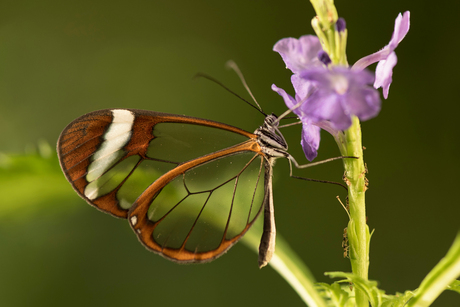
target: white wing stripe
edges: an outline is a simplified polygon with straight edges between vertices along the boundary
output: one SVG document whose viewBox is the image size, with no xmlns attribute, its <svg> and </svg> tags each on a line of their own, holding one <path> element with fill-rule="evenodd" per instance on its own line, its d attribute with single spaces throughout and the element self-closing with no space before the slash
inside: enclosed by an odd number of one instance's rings
<svg viewBox="0 0 460 307">
<path fill-rule="evenodd" d="M 104 136 L 104 140 L 98 150 L 93 155 L 92 161 L 88 167 L 86 178 L 87 182 L 92 182 L 98 178 L 112 166 L 121 155 L 116 154 L 116 152 L 125 146 L 129 141 L 131 137 L 131 133 L 135 118 L 133 113 L 131 111 L 122 109 L 112 109 L 113 119 Z M 97 187 L 93 186 L 92 188 L 85 188 L 85 196 L 92 200 L 98 197 Z"/>
</svg>

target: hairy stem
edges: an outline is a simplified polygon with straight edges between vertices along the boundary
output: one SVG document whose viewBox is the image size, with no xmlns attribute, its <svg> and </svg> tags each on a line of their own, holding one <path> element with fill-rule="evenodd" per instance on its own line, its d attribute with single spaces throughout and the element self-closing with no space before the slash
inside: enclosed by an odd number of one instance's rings
<svg viewBox="0 0 460 307">
<path fill-rule="evenodd" d="M 348 226 L 348 236 L 350 247 L 350 257 L 353 273 L 367 281 L 368 277 L 369 257 L 369 243 L 370 239 L 369 230 L 366 222 L 365 199 L 365 193 L 367 186 L 365 175 L 366 171 L 363 159 L 363 153 L 360 124 L 359 119 L 354 116 L 352 125 L 345 133 L 346 142 L 345 146 L 346 152 L 344 155 L 357 157 L 360 159 L 344 159 L 345 174 L 344 179 L 348 187 L 348 191 L 349 211 L 351 219 Z M 362 292 L 355 288 L 356 293 L 356 305 L 368 307 L 368 300 L 364 292 Z"/>
</svg>

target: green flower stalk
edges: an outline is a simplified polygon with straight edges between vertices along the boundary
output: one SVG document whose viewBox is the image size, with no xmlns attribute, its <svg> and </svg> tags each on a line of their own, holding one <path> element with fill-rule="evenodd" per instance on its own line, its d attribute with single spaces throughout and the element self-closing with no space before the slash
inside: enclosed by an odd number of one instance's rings
<svg viewBox="0 0 460 307">
<path fill-rule="evenodd" d="M 345 172 L 344 179 L 348 187 L 348 199 L 350 219 L 347 229 L 348 238 L 350 246 L 350 259 L 353 273 L 364 280 L 368 279 L 370 237 L 369 230 L 366 221 L 365 192 L 367 188 L 366 171 L 363 159 L 363 152 L 361 138 L 361 129 L 359 119 L 354 116 L 352 126 L 345 132 L 346 144 L 346 155 L 358 157 L 358 159 L 344 159 L 344 164 Z M 356 288 L 356 300 L 357 306 L 367 306 L 367 296 L 361 291 Z"/>
</svg>

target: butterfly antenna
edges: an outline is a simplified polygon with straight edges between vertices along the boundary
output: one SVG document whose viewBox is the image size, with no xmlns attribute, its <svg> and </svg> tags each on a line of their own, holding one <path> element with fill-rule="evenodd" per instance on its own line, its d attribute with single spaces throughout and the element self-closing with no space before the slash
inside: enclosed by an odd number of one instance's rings
<svg viewBox="0 0 460 307">
<path fill-rule="evenodd" d="M 193 77 L 196 78 L 202 77 L 211 81 L 217 84 L 232 94 L 248 104 L 248 105 L 252 107 L 263 114 L 266 115 L 266 114 L 257 107 L 230 89 L 222 83 L 216 79 L 206 74 L 202 73 L 198 73 Z"/>
<path fill-rule="evenodd" d="M 247 91 L 257 106 L 259 110 L 263 115 L 267 116 L 267 115 L 263 110 L 255 98 L 246 82 L 244 77 L 241 71 L 237 65 L 233 60 L 228 60 L 225 66 L 235 71 L 236 75 L 237 74 L 241 81 L 244 87 Z"/>
</svg>

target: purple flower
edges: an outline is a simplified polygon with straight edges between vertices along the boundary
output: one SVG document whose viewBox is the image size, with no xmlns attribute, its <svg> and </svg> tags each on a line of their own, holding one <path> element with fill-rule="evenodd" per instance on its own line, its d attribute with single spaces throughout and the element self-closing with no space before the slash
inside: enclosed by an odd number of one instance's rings
<svg viewBox="0 0 460 307">
<path fill-rule="evenodd" d="M 366 71 L 354 71 L 344 67 L 336 67 L 331 70 L 327 69 L 323 64 L 318 55 L 324 57 L 324 52 L 321 48 L 318 38 L 311 36 L 303 36 L 299 39 L 289 38 L 281 40 L 274 45 L 274 50 L 280 53 L 287 67 L 294 73 L 290 78 L 295 91 L 295 98 L 289 95 L 282 89 L 272 84 L 272 89 L 284 98 L 285 103 L 300 119 L 302 123 L 302 135 L 301 144 L 307 158 L 310 162 L 317 156 L 320 140 L 320 127 L 326 130 L 336 137 L 340 131 L 348 128 L 351 124 L 351 116 L 355 115 L 364 120 L 374 117 L 380 111 L 380 99 L 377 91 L 368 85 L 374 81 L 373 75 Z"/>
<path fill-rule="evenodd" d="M 300 119 L 302 123 L 302 136 L 301 145 L 308 160 L 312 161 L 317 155 L 320 139 L 320 128 L 325 129 L 337 139 L 340 130 L 347 130 L 352 124 L 351 116 L 355 115 L 362 120 L 367 120 L 377 115 L 380 110 L 381 102 L 379 94 L 371 85 L 375 78 L 368 70 L 354 71 L 345 67 L 334 67 L 330 70 L 324 67 L 315 67 L 305 70 L 299 74 L 295 74 L 290 78 L 296 92 L 295 99 L 276 85 L 272 85 L 272 89 L 284 99 L 285 103 Z"/>
<path fill-rule="evenodd" d="M 322 48 L 318 38 L 312 35 L 305 35 L 298 39 L 292 38 L 285 38 L 280 40 L 274 45 L 273 50 L 279 53 L 285 63 L 287 68 L 291 70 L 294 74 L 298 73 L 307 68 L 321 65 L 318 55 Z"/>
<path fill-rule="evenodd" d="M 352 68 L 354 70 L 361 70 L 374 63 L 379 62 L 376 69 L 376 76 L 374 86 L 376 88 L 382 87 L 384 99 L 387 99 L 389 90 L 392 80 L 392 71 L 397 62 L 397 58 L 394 51 L 399 44 L 408 32 L 410 25 L 410 12 L 406 11 L 403 15 L 399 14 L 395 22 L 395 26 L 393 34 L 389 44 L 379 51 L 363 58 L 357 61 Z"/>
<path fill-rule="evenodd" d="M 323 67 L 318 67 L 305 70 L 298 76 L 307 82 L 311 82 L 311 86 L 316 88 L 301 106 L 301 111 L 314 122 L 329 121 L 334 128 L 338 130 L 347 130 L 352 124 L 351 116 L 356 116 L 361 120 L 366 120 L 376 116 L 379 112 L 381 103 L 378 92 L 370 86 L 374 81 L 374 76 L 366 70 L 354 71 L 346 67 L 333 67 L 331 70 Z"/>
</svg>

